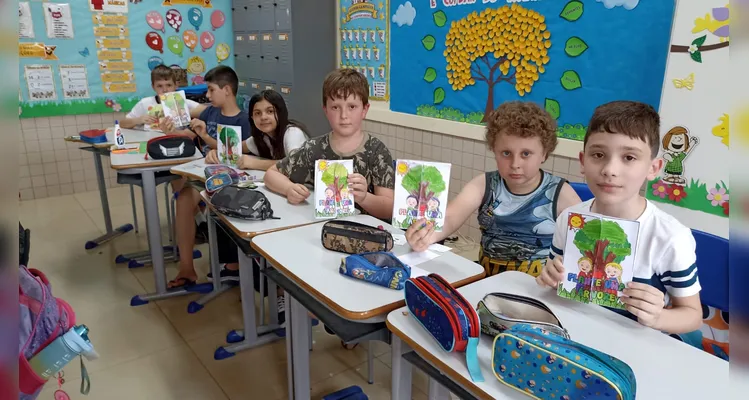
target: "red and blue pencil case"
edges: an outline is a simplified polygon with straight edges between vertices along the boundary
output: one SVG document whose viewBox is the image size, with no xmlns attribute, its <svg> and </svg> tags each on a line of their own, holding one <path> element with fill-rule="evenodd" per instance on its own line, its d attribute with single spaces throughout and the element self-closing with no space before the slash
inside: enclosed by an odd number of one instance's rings
<svg viewBox="0 0 749 400">
<path fill-rule="evenodd" d="M 477 312 L 459 292 L 440 276 L 436 274 L 408 279 L 405 285 L 405 300 L 410 313 L 433 337 L 445 352 L 465 352 L 468 371 L 474 383 L 484 381 L 479 365 L 477 353 L 480 336 L 481 325 Z"/>
</svg>

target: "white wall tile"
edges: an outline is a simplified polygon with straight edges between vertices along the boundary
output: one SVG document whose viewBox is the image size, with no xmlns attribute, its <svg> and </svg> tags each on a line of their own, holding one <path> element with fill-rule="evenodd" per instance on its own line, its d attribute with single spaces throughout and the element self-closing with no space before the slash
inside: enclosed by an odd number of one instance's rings
<svg viewBox="0 0 749 400">
<path fill-rule="evenodd" d="M 29 188 L 27 189 L 21 189 L 20 192 L 20 196 L 21 200 L 30 200 L 34 199 L 34 194 L 33 189 Z"/>
<path fill-rule="evenodd" d="M 37 117 L 39 118 L 34 118 L 35 122 L 35 126 L 38 128 L 48 128 L 50 127 L 50 123 L 49 118 L 43 117 Z"/>
<path fill-rule="evenodd" d="M 53 117 L 50 117 L 49 119 L 49 123 L 51 127 L 60 127 L 64 126 L 63 121 L 63 117 L 61 116 L 57 116 Z"/>
<path fill-rule="evenodd" d="M 26 154 L 27 160 L 29 165 L 41 164 L 41 153 L 39 152 L 29 152 L 27 153 Z"/>
</svg>

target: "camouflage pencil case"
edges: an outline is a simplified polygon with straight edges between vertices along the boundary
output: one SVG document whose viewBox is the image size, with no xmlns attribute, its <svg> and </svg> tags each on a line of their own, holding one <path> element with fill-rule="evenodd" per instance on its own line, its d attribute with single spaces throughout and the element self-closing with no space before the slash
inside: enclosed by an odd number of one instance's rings
<svg viewBox="0 0 749 400">
<path fill-rule="evenodd" d="M 325 223 L 322 228 L 321 240 L 324 247 L 329 250 L 350 254 L 357 254 L 369 252 L 389 252 L 393 247 L 394 242 L 392 235 L 387 231 L 374 227 L 350 221 L 334 220 Z"/>
</svg>

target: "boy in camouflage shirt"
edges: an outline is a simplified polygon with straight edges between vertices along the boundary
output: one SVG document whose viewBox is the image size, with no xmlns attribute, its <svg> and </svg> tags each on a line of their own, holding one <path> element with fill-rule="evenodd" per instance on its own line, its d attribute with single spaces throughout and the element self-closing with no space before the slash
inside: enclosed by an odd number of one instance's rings
<svg viewBox="0 0 749 400">
<path fill-rule="evenodd" d="M 306 200 L 314 189 L 315 165 L 316 160 L 332 160 L 353 159 L 354 173 L 348 176 L 348 185 L 354 196 L 356 207 L 363 212 L 384 220 L 389 220 L 392 215 L 394 191 L 394 174 L 392 158 L 388 149 L 381 141 L 361 131 L 361 126 L 369 108 L 368 99 L 369 86 L 366 77 L 352 69 L 340 69 L 332 72 L 327 76 L 323 84 L 323 107 L 333 131 L 328 134 L 308 140 L 302 147 L 267 170 L 264 180 L 267 188 L 288 198 L 289 203 L 297 204 Z"/>
</svg>

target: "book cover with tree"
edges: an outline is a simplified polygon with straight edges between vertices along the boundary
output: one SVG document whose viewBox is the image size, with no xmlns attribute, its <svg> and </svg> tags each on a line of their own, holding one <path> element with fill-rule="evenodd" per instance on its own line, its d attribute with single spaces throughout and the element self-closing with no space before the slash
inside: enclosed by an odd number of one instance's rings
<svg viewBox="0 0 749 400">
<path fill-rule="evenodd" d="M 355 214 L 354 198 L 348 187 L 348 176 L 354 172 L 353 165 L 353 160 L 317 160 L 315 171 L 315 214 L 316 218 L 330 218 L 350 216 Z"/>
<path fill-rule="evenodd" d="M 234 167 L 237 167 L 242 150 L 241 136 L 242 132 L 241 126 L 234 126 L 218 124 L 217 127 L 218 134 L 217 147 L 217 152 L 220 163 Z"/>
<path fill-rule="evenodd" d="M 634 263 L 640 222 L 578 213 L 569 213 L 567 217 L 567 233 L 564 250 L 564 266 L 566 274 L 564 281 L 558 287 L 559 296 L 587 303 L 590 302 L 612 308 L 624 309 L 624 305 L 619 298 L 626 284 L 633 279 Z"/>
<path fill-rule="evenodd" d="M 408 160 L 397 160 L 396 165 L 396 173 L 393 218 L 393 225 L 402 229 L 407 229 L 413 222 L 424 218 L 434 223 L 436 231 L 441 231 L 444 224 L 448 198 L 448 193 L 451 165 L 446 163 L 442 163 Z"/>
</svg>

